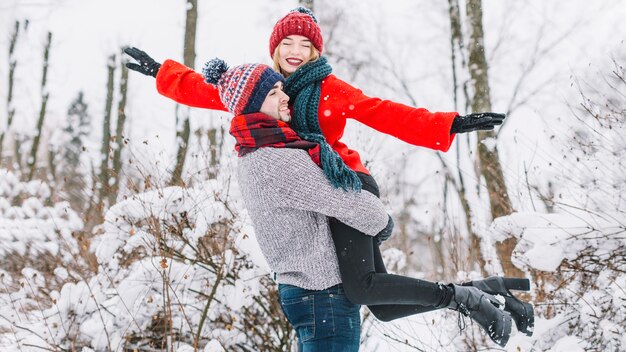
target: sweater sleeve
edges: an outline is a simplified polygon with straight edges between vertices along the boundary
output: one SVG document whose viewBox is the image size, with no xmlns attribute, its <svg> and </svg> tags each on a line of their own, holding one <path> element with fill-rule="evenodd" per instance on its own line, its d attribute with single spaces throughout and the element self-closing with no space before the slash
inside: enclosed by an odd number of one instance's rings
<svg viewBox="0 0 626 352">
<path fill-rule="evenodd" d="M 392 136 L 411 144 L 445 152 L 449 149 L 455 136 L 450 134 L 450 128 L 455 117 L 460 115 L 456 112 L 431 112 L 426 109 L 413 107 L 387 100 L 383 100 L 379 98 L 366 96 L 362 91 L 333 76 L 331 81 L 333 85 L 333 99 L 345 114 L 346 118 L 352 118 L 378 131 Z"/>
<path fill-rule="evenodd" d="M 277 207 L 285 207 L 320 213 L 330 217 L 336 218 L 340 221 L 370 236 L 374 236 L 386 226 L 388 221 L 388 216 L 380 199 L 369 192 L 364 191 L 358 192 L 341 190 L 333 187 L 321 170 L 310 158 L 306 153 L 298 151 L 288 158 L 280 157 L 271 164 L 275 165 L 271 168 L 272 178 L 272 188 L 276 191 Z"/>
<path fill-rule="evenodd" d="M 158 71 L 156 79 L 157 91 L 161 94 L 177 102 L 189 106 L 217 110 L 228 111 L 221 101 L 217 87 L 213 85 L 206 83 L 203 76 L 190 68 L 173 60 L 166 60 Z"/>
</svg>

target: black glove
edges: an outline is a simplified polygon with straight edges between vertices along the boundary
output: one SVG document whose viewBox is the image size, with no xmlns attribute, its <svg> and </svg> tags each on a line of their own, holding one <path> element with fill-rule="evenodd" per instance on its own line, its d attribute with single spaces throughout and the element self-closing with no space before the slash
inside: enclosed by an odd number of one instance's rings
<svg viewBox="0 0 626 352">
<path fill-rule="evenodd" d="M 140 64 L 132 63 L 126 63 L 126 67 L 131 70 L 139 72 L 145 75 L 156 77 L 161 65 L 153 59 L 143 51 L 139 49 L 134 47 L 124 49 L 124 52 L 136 60 Z"/>
<path fill-rule="evenodd" d="M 385 228 L 382 230 L 376 235 L 374 237 L 375 242 L 380 246 L 381 245 L 383 241 L 387 240 L 391 235 L 394 227 L 394 223 L 390 215 L 388 218 L 388 222 Z"/>
<path fill-rule="evenodd" d="M 484 113 L 472 113 L 468 115 L 455 117 L 450 130 L 450 134 L 469 132 L 479 130 L 493 130 L 495 125 L 501 125 L 506 115 L 501 113 L 486 112 Z"/>
</svg>

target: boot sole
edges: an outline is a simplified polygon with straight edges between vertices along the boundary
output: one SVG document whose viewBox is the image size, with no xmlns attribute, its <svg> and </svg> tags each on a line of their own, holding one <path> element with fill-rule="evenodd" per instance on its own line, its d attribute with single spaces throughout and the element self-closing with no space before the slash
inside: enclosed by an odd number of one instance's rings
<svg viewBox="0 0 626 352">
<path fill-rule="evenodd" d="M 526 291 L 530 291 L 530 283 L 529 279 L 525 278 L 511 278 L 503 277 L 502 280 L 505 287 L 510 290 Z"/>
</svg>

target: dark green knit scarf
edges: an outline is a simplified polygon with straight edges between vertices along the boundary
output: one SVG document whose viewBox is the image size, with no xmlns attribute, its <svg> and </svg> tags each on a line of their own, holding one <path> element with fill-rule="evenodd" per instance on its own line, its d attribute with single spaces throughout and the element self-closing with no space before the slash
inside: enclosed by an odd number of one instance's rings
<svg viewBox="0 0 626 352">
<path fill-rule="evenodd" d="M 319 59 L 308 63 L 298 69 L 286 79 L 284 87 L 285 92 L 293 103 L 291 126 L 302 139 L 320 144 L 320 156 L 323 172 L 334 187 L 346 190 L 361 190 L 361 182 L 357 174 L 347 166 L 338 154 L 331 147 L 323 136 L 319 125 L 318 112 L 321 93 L 321 81 L 332 72 L 332 68 L 327 62 L 326 57 L 320 57 Z"/>
</svg>

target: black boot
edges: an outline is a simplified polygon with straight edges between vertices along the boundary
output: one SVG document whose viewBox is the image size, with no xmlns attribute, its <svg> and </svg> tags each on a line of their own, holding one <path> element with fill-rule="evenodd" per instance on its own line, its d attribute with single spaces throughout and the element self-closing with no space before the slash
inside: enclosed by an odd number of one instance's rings
<svg viewBox="0 0 626 352">
<path fill-rule="evenodd" d="M 509 290 L 530 291 L 530 283 L 528 279 L 522 278 L 509 278 L 493 276 L 482 280 L 476 280 L 461 284 L 464 286 L 472 286 L 492 295 L 502 295 L 505 300 L 505 310 L 511 313 L 511 315 L 519 331 L 524 333 L 528 336 L 532 336 L 534 327 L 534 314 L 533 307 L 530 303 L 523 302 L 516 298 Z"/>
<path fill-rule="evenodd" d="M 494 297 L 476 288 L 451 284 L 447 287 L 452 287 L 454 294 L 450 302 L 447 307 L 457 311 L 477 322 L 495 343 L 503 347 L 507 344 L 511 333 L 512 321 L 510 314 L 497 308 L 502 304 Z"/>
</svg>

